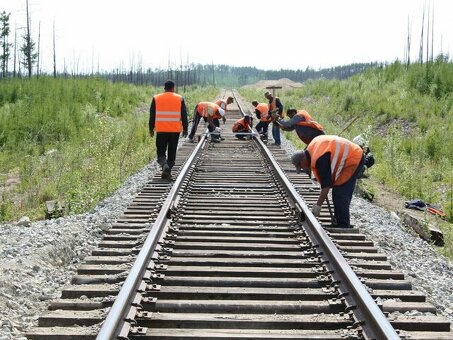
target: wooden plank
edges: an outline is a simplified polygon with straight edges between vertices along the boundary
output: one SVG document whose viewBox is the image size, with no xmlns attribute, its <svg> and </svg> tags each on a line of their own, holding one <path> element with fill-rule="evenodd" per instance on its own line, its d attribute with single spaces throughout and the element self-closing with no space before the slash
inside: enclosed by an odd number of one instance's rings
<svg viewBox="0 0 453 340">
<path fill-rule="evenodd" d="M 286 288 L 319 288 L 324 285 L 316 279 L 304 278 L 272 278 L 250 277 L 224 277 L 226 276 L 218 277 L 169 277 L 165 276 L 160 284 L 164 285 L 183 286 L 181 285 L 191 286 L 225 287 L 263 287 Z"/>
<path fill-rule="evenodd" d="M 209 266 L 167 266 L 169 267 L 161 271 L 161 272 L 167 276 L 204 276 L 208 275 L 213 276 L 227 276 L 250 277 L 275 277 L 286 278 L 290 277 L 295 278 L 312 278 L 317 276 L 320 274 L 311 269 L 299 268 L 283 268 L 261 267 L 229 267 L 223 266 L 219 267 Z"/>
<path fill-rule="evenodd" d="M 333 290 L 326 290 L 322 288 L 281 288 L 277 289 L 273 288 L 253 287 L 211 287 L 189 286 L 161 286 L 159 289 L 148 293 L 159 299 L 188 299 L 201 299 L 208 300 L 219 299 L 252 300 L 292 300 L 315 301 L 331 299 L 336 297 L 337 293 Z"/>
<path fill-rule="evenodd" d="M 322 313 L 326 314 L 337 313 L 344 310 L 345 306 L 341 303 L 330 303 L 326 301 L 290 301 L 268 300 L 219 300 L 215 301 L 209 300 L 174 300 L 158 299 L 155 305 L 155 311 L 161 313 L 167 312 L 190 313 L 235 313 L 268 314 L 307 314 Z"/>
<path fill-rule="evenodd" d="M 162 328 L 172 327 L 177 328 L 195 328 L 194 325 L 199 328 L 220 329 L 281 329 L 301 329 L 310 330 L 319 329 L 328 330 L 345 328 L 352 325 L 352 321 L 346 316 L 341 316 L 337 314 L 239 314 L 211 313 L 152 313 L 149 320 L 139 320 L 145 327 Z"/>
<path fill-rule="evenodd" d="M 59 327 L 82 326 L 91 326 L 99 323 L 103 321 L 107 315 L 108 309 L 101 309 L 103 310 L 80 311 L 58 310 L 49 312 L 43 315 L 39 319 L 38 327 Z"/>
<path fill-rule="evenodd" d="M 160 339 L 164 340 L 173 339 L 185 339 L 189 340 L 196 339 L 202 339 L 206 340 L 217 339 L 237 339 L 246 340 L 257 339 L 276 340 L 288 338 L 288 339 L 301 340 L 323 339 L 324 340 L 345 340 L 344 332 L 333 330 L 299 330 L 295 329 L 291 330 L 275 330 L 271 329 L 267 330 L 243 330 L 221 329 L 180 329 L 166 328 L 158 329 L 148 328 L 145 336 L 140 339 Z"/>
</svg>

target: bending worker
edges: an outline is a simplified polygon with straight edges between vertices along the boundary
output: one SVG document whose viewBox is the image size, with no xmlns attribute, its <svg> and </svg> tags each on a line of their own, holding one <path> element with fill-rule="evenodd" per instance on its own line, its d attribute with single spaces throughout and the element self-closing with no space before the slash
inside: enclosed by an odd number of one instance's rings
<svg viewBox="0 0 453 340">
<path fill-rule="evenodd" d="M 252 117 L 246 115 L 242 118 L 237 120 L 235 124 L 233 125 L 232 130 L 235 133 L 251 133 L 253 125 L 252 124 Z M 249 136 L 244 135 L 240 134 L 236 134 L 237 138 L 242 140 Z"/>
<path fill-rule="evenodd" d="M 283 119 L 283 106 L 279 98 L 277 97 L 274 98 L 272 94 L 268 91 L 265 94 L 265 98 L 268 99 L 269 103 L 269 109 L 271 113 L 276 112 L 279 117 Z M 274 122 L 272 126 L 272 136 L 274 140 L 274 145 L 281 145 L 280 130 L 277 124 Z"/>
<path fill-rule="evenodd" d="M 208 124 L 208 129 L 211 134 L 211 139 L 216 142 L 220 142 L 220 128 L 215 126 L 214 119 L 219 119 L 225 115 L 225 111 L 221 108 L 217 104 L 209 102 L 201 102 L 196 105 L 194 111 L 194 115 L 191 132 L 190 133 L 189 138 L 192 143 L 199 123 L 202 117 Z"/>
<path fill-rule="evenodd" d="M 304 110 L 297 110 L 292 108 L 287 110 L 287 115 L 290 119 L 286 121 L 282 119 L 276 121 L 276 124 L 280 126 L 282 130 L 289 131 L 295 130 L 299 138 L 307 145 L 316 137 L 320 135 L 325 135 L 325 133 L 322 125 L 313 120 L 309 114 Z"/>
<path fill-rule="evenodd" d="M 295 166 L 298 174 L 302 168 L 305 171 L 311 170 L 317 180 L 321 186 L 321 191 L 316 203 L 312 208 L 312 212 L 315 216 L 319 216 L 322 205 L 328 195 L 329 190 L 332 188 L 332 196 L 334 207 L 334 215 L 337 225 L 334 227 L 345 228 L 350 228 L 350 204 L 356 181 L 359 172 L 364 162 L 364 157 L 362 149 L 354 143 L 344 138 L 332 135 L 323 135 L 314 138 L 308 146 L 305 151 L 296 152 L 292 157 L 292 162 Z"/>
<path fill-rule="evenodd" d="M 215 104 L 216 104 L 222 108 L 225 112 L 225 115 L 221 117 L 223 122 L 225 125 L 226 119 L 227 107 L 228 105 L 233 103 L 234 102 L 234 98 L 230 96 L 225 100 L 226 99 L 220 99 L 215 102 Z M 214 119 L 214 124 L 217 128 L 218 127 L 220 126 L 219 119 Z"/>
<path fill-rule="evenodd" d="M 269 124 L 272 120 L 272 118 L 270 114 L 269 113 L 269 105 L 265 103 L 258 103 L 258 101 L 252 101 L 252 105 L 256 108 L 254 112 L 259 122 L 256 126 L 256 131 L 260 134 L 260 138 L 265 142 L 267 142 L 268 138 L 268 128 Z"/>
<path fill-rule="evenodd" d="M 164 85 L 164 92 L 153 97 L 150 109 L 149 128 L 150 136 L 154 137 L 154 129 L 157 134 L 156 139 L 157 161 L 162 168 L 162 178 L 171 179 L 171 170 L 175 163 L 176 153 L 180 133 L 183 132 L 183 137 L 187 136 L 188 125 L 187 114 L 184 98 L 174 92 L 175 88 L 175 83 L 169 79 Z"/>
</svg>

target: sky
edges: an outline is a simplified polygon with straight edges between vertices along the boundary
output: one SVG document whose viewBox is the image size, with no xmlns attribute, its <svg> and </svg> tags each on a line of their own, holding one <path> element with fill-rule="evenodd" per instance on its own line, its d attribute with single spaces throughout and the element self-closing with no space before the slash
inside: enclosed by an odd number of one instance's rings
<svg viewBox="0 0 453 340">
<path fill-rule="evenodd" d="M 223 64 L 238 66 L 254 66 L 261 69 L 304 69 L 308 67 L 315 69 L 365 62 L 391 62 L 397 59 L 403 60 L 408 31 L 408 20 L 411 34 L 411 60 L 417 59 L 419 51 L 423 9 L 430 10 L 430 17 L 434 13 L 434 56 L 442 52 L 453 55 L 453 0 L 241 0 L 71 0 L 29 0 L 32 34 L 32 38 L 37 42 L 40 25 L 40 36 L 42 69 L 50 72 L 53 67 L 52 27 L 55 22 L 57 67 L 61 72 L 65 64 L 68 71 L 90 72 L 94 70 L 110 70 L 140 65 L 144 68 L 167 68 L 168 63 L 175 67 L 182 63 Z M 25 0 L 0 0 L 0 10 L 11 14 L 10 22 L 12 30 L 10 41 L 14 41 L 14 31 L 17 26 L 18 37 L 23 34 L 26 21 Z"/>
</svg>

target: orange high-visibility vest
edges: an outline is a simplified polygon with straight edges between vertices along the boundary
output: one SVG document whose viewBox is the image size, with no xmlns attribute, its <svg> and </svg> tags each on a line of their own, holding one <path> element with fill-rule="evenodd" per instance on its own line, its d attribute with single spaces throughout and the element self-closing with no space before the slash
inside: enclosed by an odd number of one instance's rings
<svg viewBox="0 0 453 340">
<path fill-rule="evenodd" d="M 215 104 L 216 104 L 226 111 L 227 109 L 227 104 L 226 100 L 220 99 L 216 101 Z"/>
<path fill-rule="evenodd" d="M 320 179 L 315 166 L 318 159 L 326 153 L 330 152 L 330 164 L 332 176 L 332 182 L 335 187 L 343 184 L 349 180 L 356 170 L 363 156 L 363 150 L 357 145 L 344 138 L 332 135 L 322 135 L 314 138 L 308 146 L 307 149 L 311 157 L 311 169 L 315 177 L 320 181 Z"/>
<path fill-rule="evenodd" d="M 296 115 L 303 117 L 306 120 L 304 121 L 300 121 L 295 125 L 304 126 L 310 127 L 316 129 L 320 131 L 324 131 L 322 125 L 313 120 L 311 116 L 304 110 L 298 110 Z"/>
<path fill-rule="evenodd" d="M 165 92 L 154 96 L 155 106 L 155 128 L 156 132 L 181 132 L 182 130 L 181 112 L 182 104 L 182 96 L 179 95 L 172 92 Z"/>
<path fill-rule="evenodd" d="M 210 117 L 214 119 L 217 118 L 221 118 L 220 114 L 218 113 L 219 105 L 216 104 L 211 102 L 199 102 L 197 106 L 197 111 L 200 116 L 205 117 Z"/>
<path fill-rule="evenodd" d="M 240 118 L 242 119 L 237 120 L 233 127 L 232 126 L 232 131 L 234 132 L 238 132 L 239 127 L 242 126 L 244 127 L 244 130 L 248 131 L 250 129 L 250 125 L 249 124 L 245 122 L 245 118 Z"/>
<path fill-rule="evenodd" d="M 256 107 L 256 108 L 260 113 L 260 121 L 265 122 L 269 122 L 273 119 L 272 118 L 269 114 L 269 105 L 265 103 L 259 103 Z"/>
</svg>

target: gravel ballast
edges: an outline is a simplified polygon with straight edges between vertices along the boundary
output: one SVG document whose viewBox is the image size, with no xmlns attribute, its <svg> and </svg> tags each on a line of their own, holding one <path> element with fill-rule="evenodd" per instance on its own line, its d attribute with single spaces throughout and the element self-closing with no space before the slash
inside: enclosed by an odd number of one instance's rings
<svg viewBox="0 0 453 340">
<path fill-rule="evenodd" d="M 158 168 L 157 162 L 153 162 L 128 178 L 124 183 L 114 194 L 98 204 L 91 212 L 52 220 L 34 222 L 27 226 L 22 223 L 6 224 L 0 225 L 0 271 L 0 340 L 13 339 L 25 339 L 21 334 L 32 326 L 36 326 L 38 317 L 46 310 L 50 299 L 59 298 L 62 287 L 69 283 L 77 268 L 84 257 L 90 254 L 102 237 L 102 231 L 110 228 L 112 223 L 123 213 L 129 203 Z"/>
<path fill-rule="evenodd" d="M 49 300 L 59 298 L 62 287 L 69 283 L 76 269 L 85 256 L 89 254 L 101 239 L 102 231 L 108 229 L 111 225 L 123 212 L 131 200 L 157 169 L 157 163 L 153 162 L 126 180 L 123 186 L 110 197 L 101 202 L 89 213 L 51 220 L 34 222 L 29 225 L 7 224 L 0 225 L 0 257 L 1 261 L 0 290 L 0 340 L 13 339 L 25 339 L 22 332 L 36 325 L 38 317 L 46 310 Z M 422 291 L 441 313 L 453 321 L 453 264 L 447 259 L 439 254 L 426 242 L 408 232 L 395 215 L 358 197 L 354 197 L 352 204 L 352 223 L 372 240 L 381 252 L 387 255 L 394 268 L 402 270 L 413 283 L 415 289 Z M 294 146 L 282 137 L 282 147 L 290 154 L 295 152 Z"/>
</svg>

